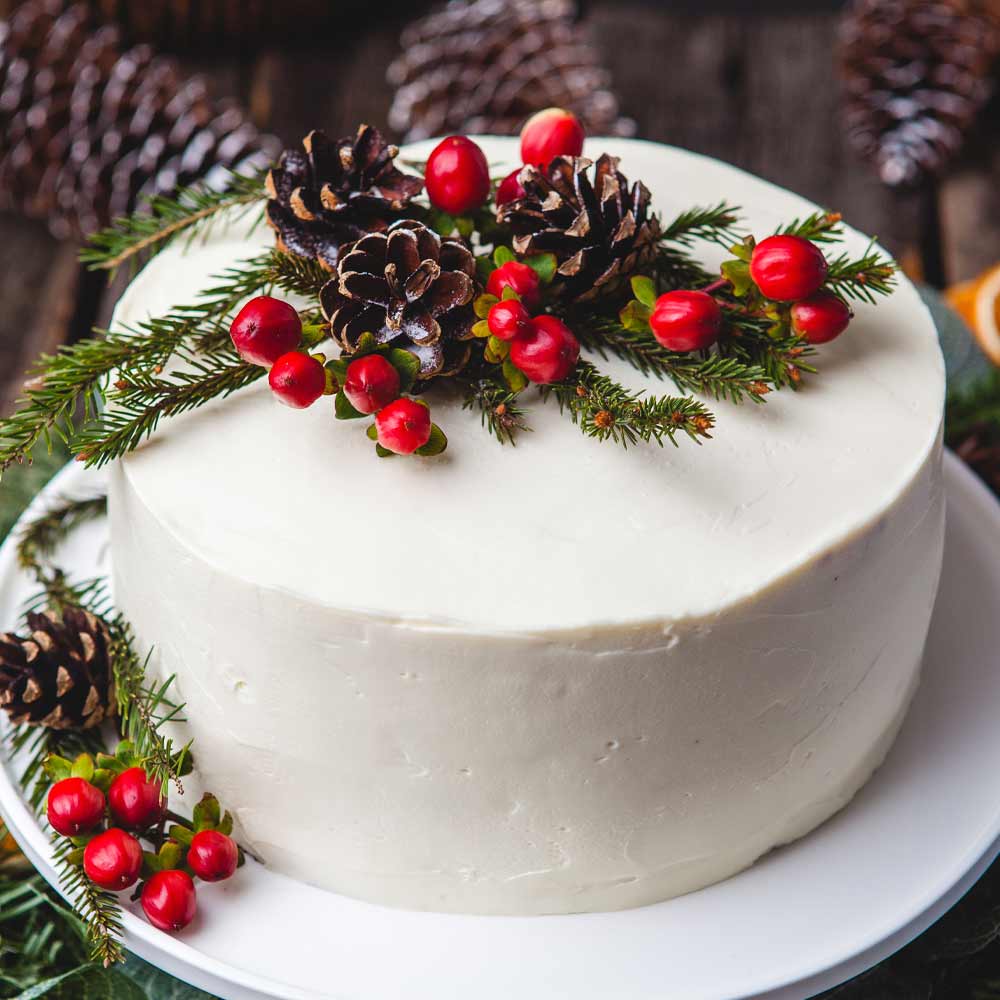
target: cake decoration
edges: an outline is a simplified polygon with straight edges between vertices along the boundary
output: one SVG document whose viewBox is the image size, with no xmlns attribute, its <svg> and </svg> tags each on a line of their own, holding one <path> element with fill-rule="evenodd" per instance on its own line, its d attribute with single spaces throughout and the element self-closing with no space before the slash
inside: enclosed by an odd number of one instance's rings
<svg viewBox="0 0 1000 1000">
<path fill-rule="evenodd" d="M 297 409 L 332 395 L 337 419 L 376 418 L 366 429 L 378 455 L 438 456 L 448 446 L 445 431 L 428 419 L 434 396 L 448 378 L 500 443 L 511 443 L 530 425 L 525 403 L 534 384 L 590 437 L 622 445 L 711 438 L 717 416 L 697 394 L 731 402 L 757 401 L 814 373 L 813 349 L 841 334 L 851 319 L 849 299 L 874 300 L 892 290 L 896 267 L 873 247 L 857 260 L 843 254 L 829 260 L 819 245 L 839 239 L 839 215 L 817 213 L 759 241 L 739 233 L 736 209 L 726 203 L 690 210 L 665 223 L 653 209 L 647 184 L 624 175 L 615 156 L 581 157 L 582 127 L 570 112 L 552 108 L 531 118 L 522 130 L 522 169 L 493 183 L 483 151 L 467 136 L 451 136 L 434 147 L 419 176 L 398 166 L 399 150 L 368 124 L 337 142 L 314 130 L 297 150 L 287 150 L 263 182 L 241 181 L 222 194 L 186 192 L 170 207 L 157 201 L 151 216 L 127 218 L 95 238 L 83 258 L 98 269 L 134 265 L 181 235 L 189 239 L 218 218 L 261 206 L 277 237 L 274 252 L 233 264 L 199 300 L 125 331 L 96 336 L 38 361 L 15 415 L 0 422 L 0 470 L 30 459 L 33 448 L 58 433 L 86 465 L 102 465 L 134 450 L 166 418 L 239 390 L 266 375 L 276 399 Z M 674 381 L 680 396 L 631 392 L 600 371 L 595 357 L 622 357 L 644 374 Z M 733 254 L 714 275 L 692 253 L 697 241 L 715 242 Z M 379 389 L 368 386 L 376 362 L 357 370 L 351 394 L 344 390 L 350 361 L 381 357 Z M 305 297 L 313 303 L 301 309 L 274 292 Z M 392 410 L 380 419 L 376 398 Z"/>
</svg>

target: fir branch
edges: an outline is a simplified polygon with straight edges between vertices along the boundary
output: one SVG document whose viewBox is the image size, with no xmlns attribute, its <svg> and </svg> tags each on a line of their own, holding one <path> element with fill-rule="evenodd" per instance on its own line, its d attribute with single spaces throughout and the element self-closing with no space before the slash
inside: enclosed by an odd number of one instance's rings
<svg viewBox="0 0 1000 1000">
<path fill-rule="evenodd" d="M 718 343 L 717 350 L 720 357 L 737 360 L 745 365 L 757 367 L 763 371 L 763 380 L 771 389 L 798 388 L 804 375 L 813 374 L 818 370 L 807 360 L 815 355 L 815 349 L 793 334 L 779 335 L 772 332 L 770 320 L 729 311 L 727 318 L 733 327 L 733 332 Z"/>
<path fill-rule="evenodd" d="M 680 213 L 663 229 L 661 236 L 662 242 L 673 242 L 689 248 L 697 239 L 713 242 L 727 248 L 741 238 L 735 229 L 740 208 L 721 201 L 716 205 L 708 207 L 696 207 Z"/>
<path fill-rule="evenodd" d="M 585 435 L 602 440 L 611 440 L 625 448 L 640 441 L 653 441 L 662 446 L 665 439 L 676 445 L 678 435 L 683 433 L 697 443 L 709 436 L 715 421 L 712 413 L 699 401 L 691 397 L 649 396 L 628 390 L 601 373 L 589 362 L 581 361 L 572 375 L 566 381 L 542 387 L 543 397 L 555 396 L 562 412 L 566 412 Z"/>
<path fill-rule="evenodd" d="M 702 264 L 680 249 L 661 245 L 652 267 L 653 275 L 660 292 L 679 289 L 699 288 L 713 281 L 718 276 L 704 268 Z"/>
<path fill-rule="evenodd" d="M 860 258 L 854 259 L 845 253 L 830 261 L 826 284 L 836 293 L 845 298 L 874 303 L 877 297 L 890 294 L 897 282 L 897 273 L 895 263 L 875 249 L 874 239 Z"/>
<path fill-rule="evenodd" d="M 107 511 L 107 500 L 104 495 L 86 498 L 65 500 L 31 522 L 20 535 L 17 544 L 17 554 L 20 567 L 33 576 L 36 582 L 45 587 L 48 592 L 56 575 L 62 576 L 59 570 L 50 565 L 55 549 L 76 527 L 105 515 Z M 65 595 L 65 577 L 60 587 L 60 595 Z"/>
<path fill-rule="evenodd" d="M 507 387 L 489 379 L 482 379 L 468 385 L 462 409 L 473 410 L 480 409 L 482 426 L 502 444 L 508 443 L 515 446 L 517 433 L 531 430 L 524 421 L 524 411 L 519 404 L 519 394 L 511 391 Z"/>
<path fill-rule="evenodd" d="M 317 261 L 291 254 L 275 249 L 269 254 L 267 270 L 267 283 L 273 285 L 290 294 L 296 294 L 310 298 L 316 298 L 322 288 L 331 278 L 331 272 L 322 267 Z"/>
<path fill-rule="evenodd" d="M 89 467 L 100 467 L 132 451 L 155 431 L 163 417 L 170 417 L 199 407 L 216 398 L 224 398 L 258 380 L 267 373 L 265 369 L 242 361 L 230 354 L 200 358 L 186 352 L 178 352 L 178 356 L 187 367 L 168 375 L 150 374 L 137 370 L 122 371 L 109 398 L 110 406 L 100 417 L 81 430 L 71 444 L 79 459 Z"/>
<path fill-rule="evenodd" d="M 33 809 L 38 812 L 43 805 L 50 783 L 44 771 L 44 761 L 53 754 L 72 759 L 83 753 L 95 753 L 103 748 L 103 741 L 99 732 L 92 729 L 80 731 L 51 729 L 46 727 L 21 724 L 12 727 L 7 736 L 8 754 L 11 759 L 17 759 L 20 767 L 19 783 Z"/>
<path fill-rule="evenodd" d="M 820 211 L 812 214 L 802 219 L 796 219 L 777 230 L 778 234 L 798 236 L 816 242 L 835 242 L 841 237 L 843 231 L 840 214 Z"/>
<path fill-rule="evenodd" d="M 172 196 L 155 196 L 138 212 L 116 220 L 112 226 L 93 235 L 81 252 L 80 259 L 91 268 L 114 271 L 127 262 L 134 266 L 153 253 L 159 252 L 182 232 L 190 239 L 197 235 L 207 236 L 208 228 L 223 211 L 237 210 L 231 218 L 238 218 L 241 213 L 264 201 L 266 196 L 261 175 L 246 177 L 231 174 L 230 183 L 219 191 L 200 186 L 184 188 Z"/>
</svg>

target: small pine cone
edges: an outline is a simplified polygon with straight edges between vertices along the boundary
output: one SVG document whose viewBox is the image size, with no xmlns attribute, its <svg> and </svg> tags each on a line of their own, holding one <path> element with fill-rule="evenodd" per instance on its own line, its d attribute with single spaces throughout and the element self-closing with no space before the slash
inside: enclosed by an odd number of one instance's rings
<svg viewBox="0 0 1000 1000">
<path fill-rule="evenodd" d="M 36 725 L 56 729 L 87 729 L 95 726 L 114 713 L 114 693 L 109 653 L 110 639 L 106 625 L 97 617 L 78 608 L 67 608 L 60 619 L 50 613 L 28 615 L 29 636 L 23 637 L 13 634 L 0 635 L 0 705 L 14 723 Z"/>
<path fill-rule="evenodd" d="M 388 79 L 397 89 L 389 115 L 389 124 L 409 141 L 454 132 L 516 134 L 530 114 L 552 105 L 567 108 L 577 114 L 590 134 L 633 135 L 636 123 L 620 115 L 618 101 L 609 88 L 609 76 L 583 30 L 574 21 L 577 6 L 570 0 L 453 0 L 448 5 L 407 27 L 401 38 L 402 54 L 389 66 Z"/>
<path fill-rule="evenodd" d="M 420 379 L 453 374 L 464 368 L 472 352 L 468 343 L 476 320 L 472 304 L 480 289 L 477 283 L 474 256 L 460 239 L 442 238 L 419 222 L 404 219 L 391 225 L 386 233 L 369 233 L 347 249 L 333 278 L 321 289 L 320 304 L 333 333 L 347 353 L 354 352 L 363 333 L 371 333 L 379 344 L 393 344 L 409 351 L 420 361 Z"/>
<path fill-rule="evenodd" d="M 342 246 L 353 243 L 368 232 L 385 231 L 390 223 L 404 216 L 411 200 L 423 189 L 423 182 L 419 177 L 403 173 L 395 165 L 398 147 L 386 143 L 378 130 L 368 125 L 361 125 L 356 135 L 333 142 L 321 131 L 313 131 L 303 139 L 303 150 L 285 150 L 276 166 L 269 172 L 266 183 L 268 194 L 267 219 L 278 235 L 278 245 L 284 251 L 316 260 L 329 269 L 336 268 Z"/>
<path fill-rule="evenodd" d="M 640 180 L 631 185 L 618 168 L 619 159 L 604 153 L 595 163 L 584 158 L 557 157 L 546 170 L 526 165 L 518 176 L 526 196 L 499 207 L 497 220 L 512 227 L 514 249 L 521 254 L 553 252 L 559 263 L 554 288 L 562 296 L 573 301 L 584 302 L 619 289 L 622 283 L 654 261 L 661 232 L 659 217 L 650 210 L 651 194 Z"/>
<path fill-rule="evenodd" d="M 839 54 L 844 90 L 844 118 L 848 136 L 857 149 L 874 164 L 883 182 L 892 186 L 912 185 L 943 170 L 960 150 L 975 119 L 995 90 L 997 57 L 1000 53 L 1000 18 L 997 7 L 982 0 L 855 0 L 844 15 L 839 44 Z"/>
</svg>

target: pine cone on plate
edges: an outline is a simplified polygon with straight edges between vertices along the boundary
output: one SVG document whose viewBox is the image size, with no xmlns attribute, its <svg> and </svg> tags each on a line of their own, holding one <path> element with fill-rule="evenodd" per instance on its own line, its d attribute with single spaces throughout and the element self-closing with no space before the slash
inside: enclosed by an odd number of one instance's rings
<svg viewBox="0 0 1000 1000">
<path fill-rule="evenodd" d="M 24 637 L 13 634 L 0 635 L 0 704 L 12 721 L 56 729 L 89 729 L 114 713 L 114 690 L 109 654 L 110 638 L 105 624 L 95 616 L 78 608 L 67 608 L 60 619 L 53 614 L 30 613 L 27 620 L 30 634 Z"/>
<path fill-rule="evenodd" d="M 554 289 L 570 300 L 584 302 L 611 291 L 654 260 L 661 231 L 659 217 L 650 211 L 651 194 L 640 180 L 631 185 L 618 168 L 619 159 L 604 153 L 595 163 L 585 158 L 558 157 L 544 170 L 529 165 L 518 175 L 526 196 L 499 207 L 497 220 L 512 227 L 514 249 L 521 254 L 553 252 L 559 262 Z"/>
<path fill-rule="evenodd" d="M 85 4 L 60 0 L 26 0 L 0 28 L 0 201 L 6 206 L 46 220 L 58 237 L 83 236 L 130 212 L 148 195 L 172 193 L 177 187 L 201 181 L 215 185 L 231 170 L 244 174 L 263 170 L 278 152 L 277 140 L 261 135 L 238 107 L 211 99 L 202 80 L 183 77 L 175 61 L 156 56 L 149 46 L 124 47 L 116 27 L 99 27 Z"/>
<path fill-rule="evenodd" d="M 397 89 L 389 115 L 389 125 L 409 141 L 454 132 L 517 134 L 527 116 L 544 108 L 557 105 L 576 112 L 590 134 L 633 135 L 636 123 L 620 115 L 619 103 L 609 88 L 610 78 L 582 28 L 575 24 L 576 4 L 569 0 L 455 0 L 444 7 L 407 27 L 401 37 L 402 54 L 389 66 L 388 79 Z"/>
<path fill-rule="evenodd" d="M 303 150 L 286 150 L 268 175 L 266 184 L 268 192 L 267 219 L 278 235 L 278 245 L 283 251 L 317 260 L 332 271 L 337 265 L 341 247 L 357 240 L 368 232 L 383 231 L 393 222 L 404 215 L 410 202 L 424 187 L 420 177 L 404 174 L 394 164 L 399 148 L 386 143 L 377 128 L 362 124 L 356 135 L 333 142 L 321 131 L 313 131 L 303 139 Z"/>
<path fill-rule="evenodd" d="M 442 238 L 419 222 L 401 219 L 384 232 L 367 234 L 346 250 L 333 277 L 320 292 L 320 304 L 334 336 L 348 354 L 355 350 L 363 333 L 371 333 L 379 344 L 394 344 L 411 352 L 420 361 L 420 379 L 453 374 L 464 368 L 472 352 L 468 343 L 476 318 L 471 304 L 478 293 L 474 256 L 460 239 Z"/>
<path fill-rule="evenodd" d="M 855 0 L 844 16 L 839 43 L 841 71 L 844 83 L 844 116 L 848 137 L 864 156 L 872 160 L 883 182 L 892 186 L 912 185 L 929 175 L 940 173 L 960 150 L 974 120 L 995 90 L 997 58 L 1000 54 L 1000 17 L 995 6 L 980 0 Z"/>
</svg>

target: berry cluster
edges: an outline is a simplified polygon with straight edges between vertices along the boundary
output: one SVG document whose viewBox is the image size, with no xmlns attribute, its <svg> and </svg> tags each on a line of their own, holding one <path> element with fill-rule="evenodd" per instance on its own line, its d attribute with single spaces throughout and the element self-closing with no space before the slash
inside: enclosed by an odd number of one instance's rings
<svg viewBox="0 0 1000 1000">
<path fill-rule="evenodd" d="M 73 843 L 69 862 L 81 865 L 87 878 L 99 888 L 112 892 L 126 891 L 142 881 L 135 893 L 149 922 L 161 930 L 173 932 L 183 929 L 194 919 L 197 906 L 194 878 L 214 883 L 232 877 L 243 858 L 231 835 L 232 820 L 228 813 L 222 816 L 217 800 L 207 794 L 195 809 L 191 823 L 168 811 L 168 802 L 161 786 L 151 780 L 128 742 L 121 743 L 114 756 L 98 754 L 96 759 L 84 754 L 72 762 L 52 755 L 46 762 L 46 770 L 56 779 L 47 796 L 47 818 L 53 830 Z M 147 842 L 154 850 L 144 851 L 142 841 Z"/>
</svg>

